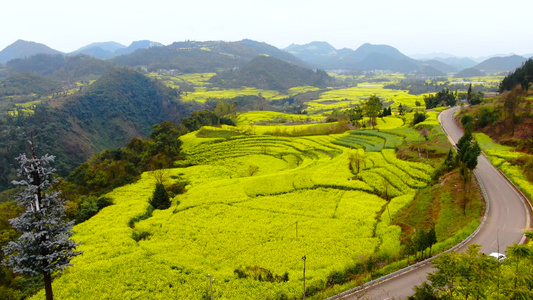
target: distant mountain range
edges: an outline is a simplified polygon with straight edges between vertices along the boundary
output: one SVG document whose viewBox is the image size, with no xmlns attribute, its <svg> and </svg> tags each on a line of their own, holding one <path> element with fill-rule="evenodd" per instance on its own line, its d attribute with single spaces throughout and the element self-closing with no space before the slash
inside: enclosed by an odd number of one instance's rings
<svg viewBox="0 0 533 300">
<path fill-rule="evenodd" d="M 202 42 L 194 41 L 177 42 L 167 46 L 147 40 L 134 42 L 127 47 L 119 43 L 113 42 L 93 43 L 67 54 L 38 43 L 19 40 L 0 51 L 0 63 L 4 64 L 14 59 L 27 58 L 37 54 L 59 55 L 72 56 L 81 54 L 110 61 L 119 65 L 134 67 L 143 67 L 153 71 L 162 69 L 185 73 L 198 72 L 214 72 L 242 67 L 259 55 L 267 55 L 298 66 L 330 70 L 356 71 L 361 72 L 378 70 L 405 73 L 414 73 L 424 76 L 441 76 L 452 73 L 456 74 L 465 69 L 473 69 L 480 72 L 465 72 L 465 74 L 494 74 L 510 72 L 522 65 L 527 57 L 515 55 L 503 57 L 493 57 L 480 61 L 470 58 L 461 58 L 442 53 L 435 53 L 431 55 L 416 55 L 419 59 L 412 58 L 402 53 L 395 48 L 387 45 L 364 44 L 355 50 L 346 48 L 336 49 L 327 42 L 313 42 L 303 45 L 293 44 L 282 50 L 268 44 L 249 40 L 244 40 L 235 42 L 209 41 Z"/>
<path fill-rule="evenodd" d="M 474 59 L 468 58 L 460 58 L 441 53 L 436 53 L 434 58 L 425 60 L 412 58 L 405 55 L 393 47 L 386 45 L 380 45 L 364 44 L 355 50 L 347 49 L 346 48 L 338 50 L 326 42 L 314 42 L 304 45 L 297 45 L 293 44 L 283 50 L 292 54 L 313 66 L 328 70 L 366 71 L 381 70 L 386 70 L 394 72 L 410 73 L 413 72 L 423 75 L 430 76 L 441 76 L 450 73 L 455 73 L 468 68 L 472 68 L 484 73 L 499 73 L 511 71 L 521 66 L 526 59 L 525 57 L 514 55 L 506 57 L 493 57 L 478 63 Z"/>
<path fill-rule="evenodd" d="M 85 54 L 86 55 L 101 59 L 109 59 L 119 55 L 123 55 L 132 53 L 136 51 L 136 50 L 163 46 L 163 45 L 159 43 L 146 40 L 132 42 L 129 47 L 127 47 L 119 43 L 113 42 L 109 42 L 93 43 L 87 46 L 81 48 L 73 52 L 69 53 L 69 55 Z"/>
<path fill-rule="evenodd" d="M 64 53 L 53 49 L 43 44 L 21 40 L 17 40 L 16 42 L 8 46 L 0 52 L 0 63 L 4 64 L 10 60 L 30 57 L 37 54 L 48 54 L 53 55 L 58 54 L 62 55 L 73 56 L 81 54 L 100 59 L 109 59 L 119 55 L 129 54 L 139 49 L 143 49 L 153 47 L 163 46 L 162 44 L 146 40 L 132 42 L 130 46 L 125 46 L 116 42 L 99 42 L 90 44 L 70 53 Z"/>
</svg>

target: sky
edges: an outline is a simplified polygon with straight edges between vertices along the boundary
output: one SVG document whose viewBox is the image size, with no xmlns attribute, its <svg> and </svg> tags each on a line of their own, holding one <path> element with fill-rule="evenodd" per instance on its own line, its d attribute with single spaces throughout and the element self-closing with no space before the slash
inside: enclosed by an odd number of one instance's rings
<svg viewBox="0 0 533 300">
<path fill-rule="evenodd" d="M 498 54 L 533 54 L 533 22 L 529 19 L 533 8 L 533 0 L 498 1 L 490 0 L 452 0 L 442 1 L 420 0 L 265 0 L 183 0 L 177 1 L 161 0 L 8 0 L 1 4 L 0 25 L 0 50 L 20 39 L 41 43 L 63 52 L 70 52 L 94 42 L 116 41 L 126 46 L 135 40 L 150 40 L 167 45 L 177 41 L 191 40 L 198 41 L 214 40 L 231 41 L 250 39 L 267 43 L 282 49 L 292 44 L 305 44 L 315 41 L 326 41 L 337 49 L 348 48 L 355 49 L 365 43 L 391 45 L 407 55 L 434 53 L 445 53 L 457 56 L 480 57 Z"/>
</svg>

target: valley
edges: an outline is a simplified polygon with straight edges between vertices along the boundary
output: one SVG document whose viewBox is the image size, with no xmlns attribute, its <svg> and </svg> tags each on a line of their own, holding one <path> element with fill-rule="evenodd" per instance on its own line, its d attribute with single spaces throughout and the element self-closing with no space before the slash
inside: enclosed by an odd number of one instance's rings
<svg viewBox="0 0 533 300">
<path fill-rule="evenodd" d="M 60 273 L 54 273 L 54 294 L 57 299 L 295 299 L 324 299 L 402 269 L 451 248 L 469 236 L 483 223 L 486 207 L 482 189 L 471 176 L 470 162 L 457 155 L 439 123 L 439 114 L 453 118 L 448 107 L 469 105 L 455 120 L 465 128 L 479 127 L 470 142 L 481 147 L 495 166 L 499 167 L 526 195 L 531 196 L 531 178 L 522 166 L 529 166 L 529 145 L 518 141 L 529 132 L 506 133 L 505 146 L 494 143 L 483 126 L 494 126 L 503 131 L 507 122 L 530 122 L 530 112 L 508 117 L 508 106 L 498 104 L 515 95 L 521 99 L 517 106 L 527 112 L 531 98 L 526 80 L 525 91 L 512 93 L 501 89 L 513 77 L 504 73 L 524 61 L 516 57 L 467 66 L 478 71 L 475 76 L 458 78 L 459 69 L 409 58 L 390 46 L 367 44 L 322 61 L 303 46 L 293 45 L 284 51 L 264 43 L 244 40 L 237 42 L 177 42 L 167 46 L 145 41 L 128 50 L 115 44 L 105 52 L 83 49 L 83 55 L 44 54 L 10 59 L 0 66 L 0 159 L 3 167 L 0 176 L 3 246 L 17 236 L 6 221 L 16 214 L 10 182 L 17 177 L 13 156 L 28 150 L 27 137 L 32 134 L 40 152 L 56 155 L 57 171 L 63 179 L 58 186 L 68 201 L 67 218 L 75 220 L 73 240 L 82 242 L 78 249 L 85 254 L 72 259 L 73 266 Z M 43 299 L 44 293 L 37 277 L 23 276 L 5 268 L 1 292 L 15 299 Z M 156 185 L 162 184 L 170 196 L 170 207 L 162 209 L 151 205 Z M 386 294 L 404 297 L 411 293 L 413 284 L 403 286 L 408 292 Z M 512 226 L 513 233 L 523 235 L 521 226 Z M 483 244 L 482 252 L 494 251 L 494 247 Z M 489 165 L 484 159 L 477 172 Z M 34 287 L 22 284 L 34 280 Z M 95 204 L 105 198 L 107 205 Z"/>
</svg>

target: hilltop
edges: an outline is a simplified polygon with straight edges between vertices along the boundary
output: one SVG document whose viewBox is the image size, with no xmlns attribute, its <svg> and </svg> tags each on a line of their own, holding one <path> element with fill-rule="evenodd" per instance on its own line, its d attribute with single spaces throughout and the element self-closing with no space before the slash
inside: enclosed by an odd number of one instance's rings
<svg viewBox="0 0 533 300">
<path fill-rule="evenodd" d="M 11 75 L 22 72 L 29 72 L 69 82 L 74 82 L 88 79 L 96 76 L 100 76 L 116 65 L 111 62 L 98 59 L 84 55 L 69 56 L 41 54 L 37 54 L 27 58 L 14 59 L 6 63 L 5 67 L 7 74 Z"/>
<path fill-rule="evenodd" d="M 515 55 L 504 57 L 496 57 L 490 58 L 480 63 L 473 67 L 473 68 L 485 73 L 505 73 L 514 70 L 522 65 L 526 60 L 526 58 L 521 56 Z"/>
<path fill-rule="evenodd" d="M 262 56 L 258 56 L 243 67 L 235 70 L 222 72 L 211 78 L 210 82 L 220 87 L 235 88 L 245 86 L 268 90 L 277 90 L 284 91 L 297 86 L 308 86 L 325 87 L 334 80 L 323 71 L 319 70 L 315 71 L 285 62 L 274 57 Z"/>
<path fill-rule="evenodd" d="M 328 70 L 336 70 L 363 71 L 384 70 L 407 73 L 412 72 L 422 72 L 421 64 L 420 62 L 405 55 L 393 47 L 386 45 L 376 45 L 365 43 L 355 50 L 349 49 L 344 49 L 338 50 L 325 42 L 314 42 L 304 45 L 297 45 L 293 44 L 284 50 L 316 67 Z"/>
<path fill-rule="evenodd" d="M 48 54 L 52 55 L 59 54 L 64 54 L 61 52 L 53 49 L 43 44 L 21 40 L 17 40 L 17 41 L 0 51 L 0 64 L 5 63 L 13 59 L 29 57 L 38 54 Z"/>
<path fill-rule="evenodd" d="M 116 56 L 128 54 L 135 52 L 137 50 L 163 46 L 162 44 L 155 42 L 147 40 L 143 40 L 139 41 L 134 41 L 127 47 L 119 43 L 115 42 L 108 42 L 94 43 L 90 44 L 68 54 L 73 55 L 82 54 L 90 56 L 101 59 L 108 59 L 112 58 Z"/>
<path fill-rule="evenodd" d="M 451 73 L 456 73 L 469 68 L 473 68 L 485 74 L 507 72 L 511 71 L 518 67 L 525 61 L 524 57 L 515 55 L 502 57 L 498 56 L 480 59 L 480 63 L 470 58 L 461 58 L 448 55 L 443 58 L 436 57 L 429 59 L 425 56 L 420 55 L 416 56 L 422 59 L 414 59 L 402 53 L 397 49 L 388 45 L 375 45 L 367 43 L 362 45 L 355 50 L 345 48 L 338 50 L 326 42 L 312 42 L 304 45 L 292 44 L 284 50 L 296 56 L 312 66 L 327 70 L 366 71 L 382 70 L 403 73 L 414 73 L 431 77 L 438 76 L 442 76 Z"/>
</svg>

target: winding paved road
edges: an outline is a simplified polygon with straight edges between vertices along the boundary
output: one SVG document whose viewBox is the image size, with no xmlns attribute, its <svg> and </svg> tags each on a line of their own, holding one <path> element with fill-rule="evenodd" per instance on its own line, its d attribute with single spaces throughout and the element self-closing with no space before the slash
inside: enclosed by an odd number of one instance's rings
<svg viewBox="0 0 533 300">
<path fill-rule="evenodd" d="M 474 243 L 481 245 L 481 252 L 488 254 L 492 252 L 505 252 L 506 247 L 525 241 L 524 229 L 529 228 L 530 220 L 530 211 L 524 199 L 514 188 L 491 164 L 486 157 L 480 155 L 476 172 L 478 179 L 485 188 L 488 199 L 489 207 L 488 215 L 479 232 L 468 242 L 457 250 L 462 252 L 470 245 Z M 339 299 L 367 299 L 371 300 L 382 299 L 404 299 L 414 293 L 413 287 L 420 284 L 426 280 L 427 273 L 432 271 L 431 263 L 414 270 L 409 271 L 354 294 L 336 298 Z M 441 112 L 439 119 L 450 140 L 454 145 L 462 135 L 462 131 L 455 124 L 453 117 L 459 106 Z"/>
</svg>

